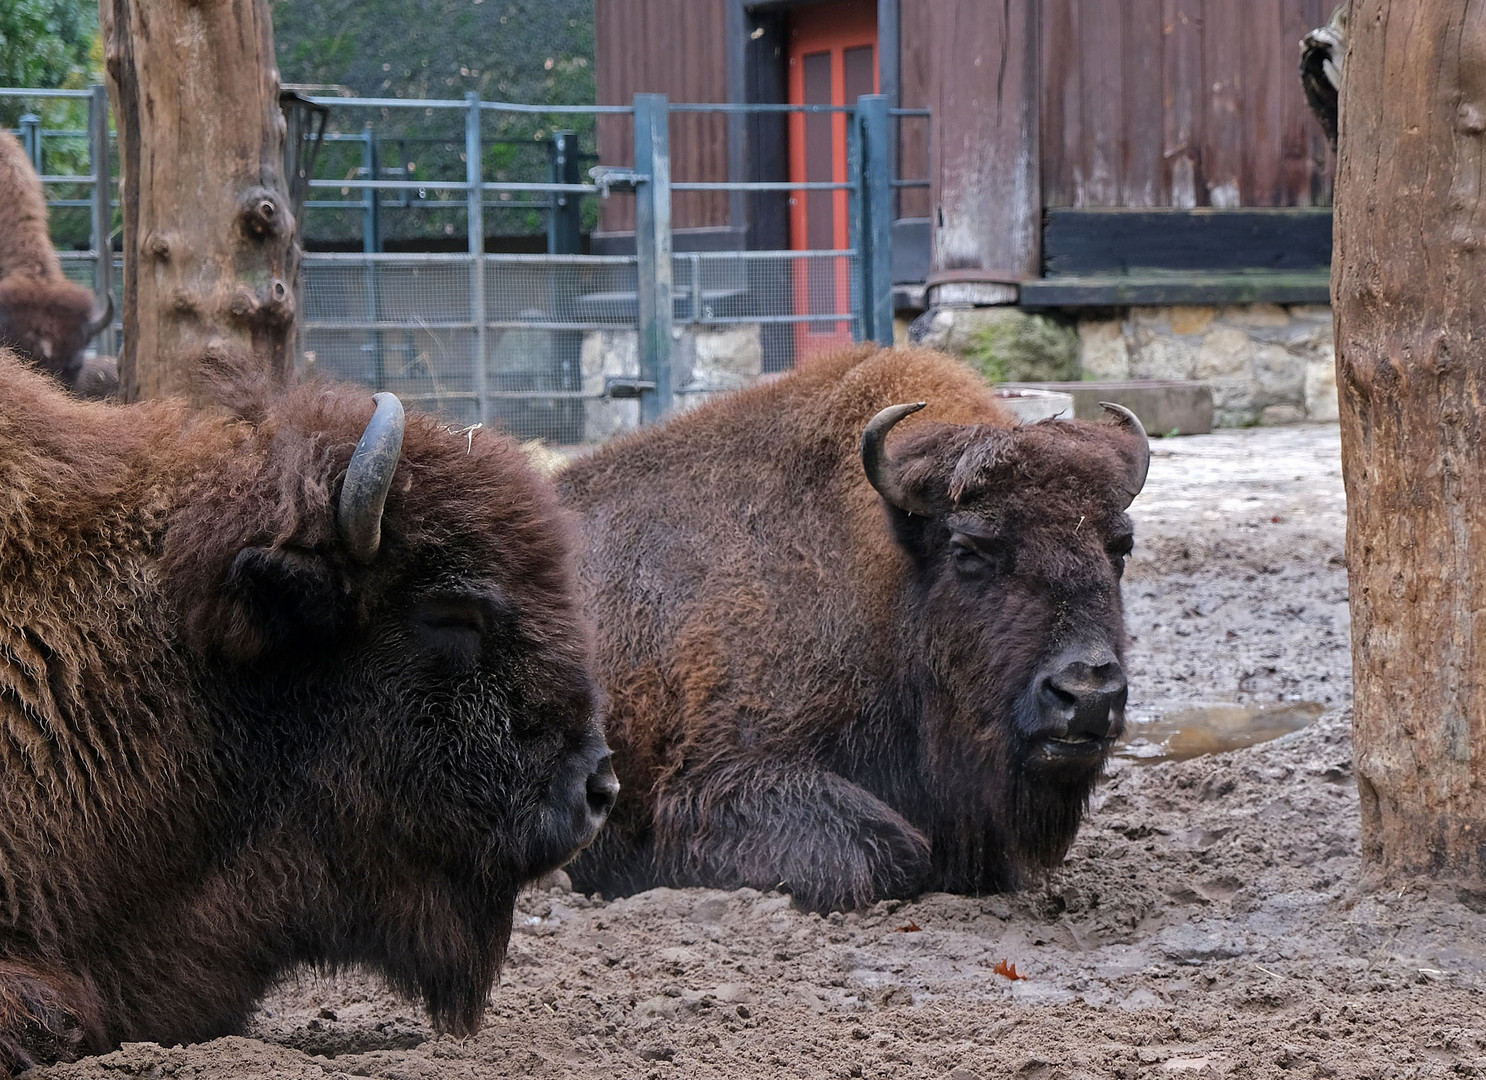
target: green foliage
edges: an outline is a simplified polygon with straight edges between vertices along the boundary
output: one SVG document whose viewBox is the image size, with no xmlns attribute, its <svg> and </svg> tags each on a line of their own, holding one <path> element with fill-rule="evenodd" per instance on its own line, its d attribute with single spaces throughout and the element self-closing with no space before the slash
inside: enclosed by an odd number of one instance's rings
<svg viewBox="0 0 1486 1080">
<path fill-rule="evenodd" d="M 98 32 L 97 0 L 0 0 L 0 86 L 57 89 L 83 89 L 102 78 L 102 47 Z M 38 115 L 45 135 L 42 144 L 42 172 L 54 175 L 89 174 L 90 158 L 87 138 L 88 108 L 87 100 L 0 97 L 0 128 L 15 130 L 24 114 Z M 87 248 L 91 230 L 89 210 L 82 208 L 58 208 L 51 213 L 51 229 L 54 242 L 60 249 Z M 46 192 L 51 199 L 87 199 L 92 189 L 82 185 L 54 184 Z"/>
<path fill-rule="evenodd" d="M 283 82 L 316 86 L 329 95 L 339 88 L 361 97 L 459 99 L 472 90 L 484 100 L 545 104 L 590 104 L 595 101 L 593 0 L 295 0 L 272 0 L 276 47 Z M 465 175 L 463 117 L 455 110 L 391 110 L 375 113 L 350 107 L 332 110 L 331 131 L 360 136 L 368 123 L 378 139 L 379 168 L 410 179 L 463 181 Z M 595 151 L 595 123 L 593 115 L 542 115 L 486 112 L 482 128 L 485 179 L 533 182 L 548 180 L 545 141 L 556 128 L 576 131 L 581 153 Z M 426 191 L 384 198 L 381 215 L 383 237 L 390 239 L 464 237 L 463 193 Z M 313 235 L 321 241 L 360 238 L 362 211 L 317 209 L 307 219 Z M 514 208 L 486 210 L 487 233 L 541 233 L 546 219 L 540 211 Z M 361 165 L 364 148 L 360 143 L 327 143 L 318 175 L 352 177 Z M 360 199 L 357 191 L 347 188 L 340 201 Z M 513 202 L 531 201 L 535 196 L 511 196 Z M 596 212 L 586 206 L 589 226 Z"/>
<path fill-rule="evenodd" d="M 98 34 L 98 8 L 95 0 L 7 0 L 0 4 L 0 87 L 81 88 L 101 74 L 101 49 L 94 49 Z M 0 99 L 0 125 L 13 128 L 20 114 L 29 110 L 18 99 Z"/>
<path fill-rule="evenodd" d="M 1003 316 L 976 327 L 970 334 L 961 354 L 991 383 L 1018 382 L 1073 381 L 1079 379 L 1077 334 L 1052 318 L 1007 310 Z"/>
</svg>

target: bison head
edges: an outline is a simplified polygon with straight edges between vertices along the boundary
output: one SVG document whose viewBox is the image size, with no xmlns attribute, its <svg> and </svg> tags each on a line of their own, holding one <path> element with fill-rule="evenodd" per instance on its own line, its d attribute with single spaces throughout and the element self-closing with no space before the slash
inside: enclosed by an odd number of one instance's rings
<svg viewBox="0 0 1486 1080">
<path fill-rule="evenodd" d="M 186 645 L 217 723 L 212 754 L 221 796 L 212 834 L 226 863 L 248 852 L 276 851 L 314 897 L 288 918 L 299 962 L 372 964 L 426 998 L 437 1025 L 464 1034 L 476 1028 L 510 933 L 514 896 L 522 883 L 562 863 L 593 838 L 618 793 L 589 672 L 590 641 L 574 595 L 566 515 L 511 441 L 405 418 L 396 397 L 381 393 L 369 422 L 363 396 L 310 388 L 247 415 L 232 428 L 232 451 L 203 459 L 166 531 L 165 566 Z M 269 891 L 286 887 L 259 872 L 250 886 Z"/>
<path fill-rule="evenodd" d="M 70 389 L 75 389 L 84 367 L 84 351 L 93 338 L 111 321 L 113 313 L 112 297 L 99 306 L 92 292 L 66 279 L 44 279 L 12 275 L 0 280 L 0 345 L 12 348 L 33 364 L 54 376 Z"/>
<path fill-rule="evenodd" d="M 1126 688 L 1120 578 L 1134 538 L 1126 509 L 1143 484 L 1150 456 L 1145 433 L 1132 413 L 1113 405 L 1114 424 L 1049 421 L 1020 427 L 928 425 L 906 436 L 891 461 L 883 448 L 888 429 L 922 405 L 899 405 L 880 412 L 863 433 L 863 460 L 868 478 L 887 503 L 895 536 L 910 562 L 913 575 L 900 625 L 901 689 L 907 712 L 921 718 L 916 757 L 921 763 L 920 789 L 908 796 L 931 838 L 939 888 L 966 891 L 1013 888 L 1026 869 L 1056 863 L 1071 842 L 1094 782 L 1123 724 Z"/>
</svg>

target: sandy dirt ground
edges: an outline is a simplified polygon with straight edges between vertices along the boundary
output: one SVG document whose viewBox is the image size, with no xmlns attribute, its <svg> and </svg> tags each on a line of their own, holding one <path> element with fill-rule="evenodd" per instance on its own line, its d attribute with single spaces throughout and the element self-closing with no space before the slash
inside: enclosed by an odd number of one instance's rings
<svg viewBox="0 0 1486 1080">
<path fill-rule="evenodd" d="M 1134 508 L 1139 543 L 1126 578 L 1135 748 L 1156 752 L 1172 715 L 1220 705 L 1314 721 L 1303 729 L 1257 746 L 1182 760 L 1117 758 L 1067 862 L 1041 885 L 1016 895 L 975 898 L 935 894 L 825 918 L 793 910 L 787 897 L 750 891 L 660 890 L 609 902 L 553 885 L 524 895 L 506 972 L 479 1035 L 462 1041 L 434 1035 L 419 1007 L 388 994 L 373 976 L 304 974 L 269 997 L 246 1035 L 179 1049 L 136 1043 L 110 1055 L 29 1074 L 50 1077 L 641 1077 L 1020 1077 L 1429 1077 L 1486 1076 L 1486 896 L 1445 889 L 1373 892 L 1361 881 L 1348 714 L 1350 694 L 1343 505 L 1335 425 L 1225 432 L 1157 443 L 1148 488 Z"/>
</svg>

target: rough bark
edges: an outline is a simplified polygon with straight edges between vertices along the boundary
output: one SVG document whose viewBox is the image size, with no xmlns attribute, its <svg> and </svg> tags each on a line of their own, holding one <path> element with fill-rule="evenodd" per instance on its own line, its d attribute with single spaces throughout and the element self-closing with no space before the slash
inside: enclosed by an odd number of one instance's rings
<svg viewBox="0 0 1486 1080">
<path fill-rule="evenodd" d="M 1486 10 L 1465 0 L 1353 0 L 1341 110 L 1333 272 L 1343 455 L 1349 519 L 1347 547 L 1352 611 L 1357 771 L 1362 804 L 1364 860 L 1385 879 L 1414 874 L 1477 882 L 1486 874 L 1486 451 L 1483 447 L 1486 322 Z"/>
<path fill-rule="evenodd" d="M 294 282 L 300 257 L 283 163 L 284 130 L 268 0 L 100 0 L 100 14 L 123 172 L 124 348 L 119 367 L 126 400 L 192 392 L 192 364 L 204 351 L 239 345 L 251 348 L 284 380 L 292 369 Z"/>
</svg>

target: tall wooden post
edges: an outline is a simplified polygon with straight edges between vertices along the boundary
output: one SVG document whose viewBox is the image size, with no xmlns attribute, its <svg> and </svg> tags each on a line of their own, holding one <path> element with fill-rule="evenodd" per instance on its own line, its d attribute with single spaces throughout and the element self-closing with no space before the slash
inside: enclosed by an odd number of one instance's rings
<svg viewBox="0 0 1486 1080">
<path fill-rule="evenodd" d="M 1486 876 L 1486 346 L 1486 12 L 1464 0 L 1354 0 L 1348 25 L 1351 39 L 1341 103 L 1333 275 L 1344 472 L 1348 502 L 1347 548 L 1353 632 L 1357 772 L 1362 804 L 1364 860 L 1385 877 L 1414 874 L 1477 882 Z"/>
<path fill-rule="evenodd" d="M 122 390 L 127 400 L 193 391 L 191 364 L 203 349 L 252 348 L 280 380 L 289 378 L 293 361 L 294 282 L 300 257 L 284 166 L 285 125 L 280 109 L 269 0 L 100 0 L 100 18 L 121 154 L 124 263 L 124 349 L 119 361 Z"/>
</svg>

